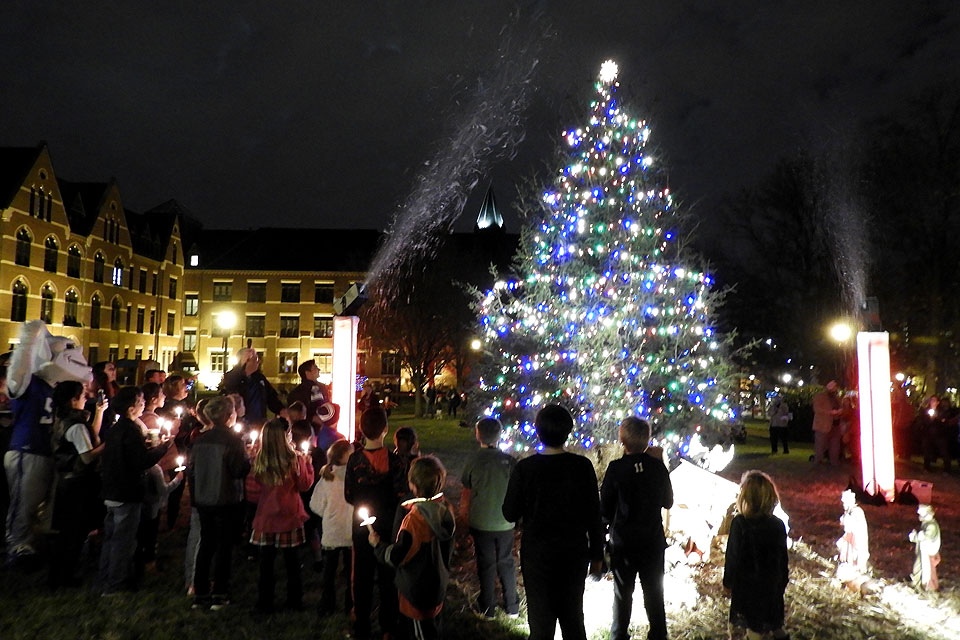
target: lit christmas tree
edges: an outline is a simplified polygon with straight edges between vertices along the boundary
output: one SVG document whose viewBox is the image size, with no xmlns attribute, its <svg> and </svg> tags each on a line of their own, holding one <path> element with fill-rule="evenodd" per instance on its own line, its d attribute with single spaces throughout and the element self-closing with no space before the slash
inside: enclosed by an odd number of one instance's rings
<svg viewBox="0 0 960 640">
<path fill-rule="evenodd" d="M 650 420 L 656 439 L 672 456 L 705 452 L 695 432 L 717 441 L 726 439 L 735 416 L 728 399 L 733 368 L 728 358 L 729 339 L 717 335 L 707 316 L 723 297 L 710 289 L 711 277 L 696 268 L 697 260 L 680 247 L 677 236 L 682 225 L 661 171 L 646 145 L 651 132 L 646 123 L 624 113 L 618 99 L 617 65 L 609 60 L 602 65 L 588 124 L 562 134 L 570 157 L 551 187 L 542 193 L 543 218 L 536 227 L 524 229 L 514 267 L 518 277 L 497 282 L 480 302 L 485 355 L 480 368 L 479 399 L 486 414 L 499 418 L 505 426 L 502 447 L 525 451 L 537 443 L 532 421 L 538 409 L 553 402 L 566 406 L 576 418 L 575 442 L 585 449 L 616 440 L 618 423 L 629 414 Z"/>
</svg>

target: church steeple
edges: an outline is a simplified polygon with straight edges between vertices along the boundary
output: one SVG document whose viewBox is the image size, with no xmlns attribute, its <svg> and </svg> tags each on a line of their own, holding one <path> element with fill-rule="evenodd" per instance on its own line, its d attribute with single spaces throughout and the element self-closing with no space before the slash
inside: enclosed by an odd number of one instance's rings
<svg viewBox="0 0 960 640">
<path fill-rule="evenodd" d="M 492 228 L 503 229 L 503 219 L 497 207 L 493 190 L 492 184 L 488 189 L 485 199 L 480 209 L 476 224 L 476 230 L 482 230 Z"/>
</svg>

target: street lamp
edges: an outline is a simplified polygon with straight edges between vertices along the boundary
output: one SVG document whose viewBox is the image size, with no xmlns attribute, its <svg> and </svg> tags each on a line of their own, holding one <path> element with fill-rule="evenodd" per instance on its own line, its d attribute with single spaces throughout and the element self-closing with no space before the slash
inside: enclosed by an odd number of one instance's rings
<svg viewBox="0 0 960 640">
<path fill-rule="evenodd" d="M 475 338 L 471 340 L 470 345 L 471 350 L 475 351 L 479 351 L 482 347 L 482 342 L 479 338 Z"/>
<path fill-rule="evenodd" d="M 225 375 L 227 368 L 227 343 L 230 332 L 236 325 L 237 319 L 235 314 L 231 311 L 222 311 L 217 314 L 216 323 L 223 333 L 223 340 L 222 347 L 223 357 L 222 366 Z"/>
<path fill-rule="evenodd" d="M 830 335 L 833 340 L 839 343 L 845 343 L 852 337 L 853 331 L 850 325 L 845 322 L 838 322 L 830 327 L 829 332 Z"/>
</svg>

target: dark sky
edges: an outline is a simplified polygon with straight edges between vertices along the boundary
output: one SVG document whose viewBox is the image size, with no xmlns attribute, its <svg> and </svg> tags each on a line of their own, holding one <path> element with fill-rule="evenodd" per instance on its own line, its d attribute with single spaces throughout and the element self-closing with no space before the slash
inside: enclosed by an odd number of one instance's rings
<svg viewBox="0 0 960 640">
<path fill-rule="evenodd" d="M 497 38 L 517 4 L 495 0 L 360 2 L 303 1 L 45 2 L 9 0 L 0 6 L 0 146 L 26 146 L 47 140 L 58 176 L 73 180 L 118 180 L 125 206 L 141 211 L 175 197 L 209 226 L 383 227 L 411 189 L 417 172 L 450 129 L 460 101 L 496 64 Z M 901 108 L 910 98 L 953 71 L 960 58 L 960 2 L 881 1 L 725 2 L 676 0 L 605 2 L 566 1 L 523 3 L 523 16 L 539 11 L 554 33 L 542 42 L 536 96 L 526 115 L 527 137 L 514 160 L 497 163 L 490 173 L 502 204 L 514 199 L 516 181 L 545 166 L 564 127 L 578 125 L 586 115 L 594 77 L 605 57 L 619 62 L 624 95 L 643 109 L 671 170 L 672 190 L 705 217 L 720 194 L 755 181 L 783 154 L 847 136 L 859 119 Z M 469 227 L 483 193 L 474 194 L 462 224 Z"/>
</svg>

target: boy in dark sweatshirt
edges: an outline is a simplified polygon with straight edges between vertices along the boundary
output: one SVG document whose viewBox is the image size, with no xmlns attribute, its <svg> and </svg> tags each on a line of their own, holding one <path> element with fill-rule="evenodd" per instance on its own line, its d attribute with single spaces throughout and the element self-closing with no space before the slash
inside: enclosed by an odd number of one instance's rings
<svg viewBox="0 0 960 640">
<path fill-rule="evenodd" d="M 566 452 L 563 447 L 573 427 L 573 418 L 566 409 L 558 405 L 547 405 L 536 414 L 535 426 L 542 448 L 540 452 L 518 462 L 510 476 L 502 508 L 503 517 L 510 522 L 519 522 L 522 529 L 521 566 L 526 591 L 530 640 L 552 640 L 558 621 L 564 640 L 586 640 L 583 606 L 584 584 L 588 567 L 595 573 L 600 572 L 603 550 L 603 528 L 600 515 L 596 475 L 591 462 L 585 457 Z"/>
<path fill-rule="evenodd" d="M 227 396 L 220 396 L 210 400 L 203 410 L 206 417 L 213 423 L 213 427 L 199 436 L 193 444 L 188 472 L 192 501 L 199 514 L 201 537 L 197 553 L 194 577 L 195 597 L 193 607 L 217 610 L 229 605 L 229 587 L 233 549 L 242 525 L 242 507 L 244 480 L 250 468 L 243 441 L 231 428 L 236 420 L 233 400 Z M 210 563 L 214 564 L 213 581 L 217 592 L 210 594 Z"/>
<path fill-rule="evenodd" d="M 360 429 L 364 437 L 364 445 L 353 453 L 347 461 L 344 488 L 344 499 L 357 510 L 364 509 L 377 519 L 371 528 L 382 538 L 390 539 L 395 515 L 400 498 L 408 490 L 402 459 L 382 446 L 388 427 L 386 413 L 377 405 L 363 412 L 360 421 Z M 372 548 L 368 541 L 368 531 L 360 525 L 361 519 L 355 515 L 353 522 L 353 571 L 354 637 L 360 640 L 369 639 L 371 631 L 370 621 L 374 576 L 379 586 L 379 615 L 380 631 L 385 635 L 394 633 L 397 621 L 397 594 L 394 584 L 394 570 L 385 564 L 378 564 Z"/>
<path fill-rule="evenodd" d="M 611 640 L 626 640 L 629 636 L 629 626 L 635 582 L 639 575 L 649 626 L 648 639 L 667 640 L 663 588 L 665 539 L 661 514 L 661 508 L 670 509 L 673 504 L 673 492 L 669 474 L 661 458 L 649 453 L 650 428 L 648 423 L 636 417 L 627 417 L 619 427 L 619 439 L 626 449 L 625 455 L 609 464 L 601 488 L 601 516 L 610 529 L 612 571 L 614 576 L 614 615 L 610 636 Z"/>
<path fill-rule="evenodd" d="M 405 637 L 431 640 L 440 639 L 440 616 L 449 577 L 449 567 L 455 523 L 451 508 L 441 495 L 447 473 L 439 460 L 432 455 L 413 459 L 408 476 L 410 489 L 416 497 L 401 504 L 407 512 L 393 544 L 384 544 L 375 530 L 369 530 L 368 539 L 378 560 L 396 570 L 396 584 Z"/>
</svg>

